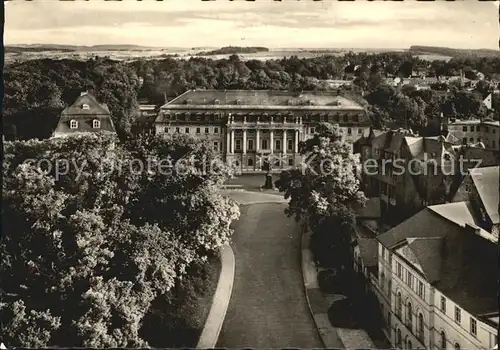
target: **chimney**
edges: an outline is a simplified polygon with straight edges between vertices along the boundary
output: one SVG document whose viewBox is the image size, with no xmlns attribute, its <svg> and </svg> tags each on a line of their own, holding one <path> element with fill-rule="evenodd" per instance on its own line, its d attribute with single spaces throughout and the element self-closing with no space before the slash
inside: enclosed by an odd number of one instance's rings
<svg viewBox="0 0 500 350">
<path fill-rule="evenodd" d="M 481 228 L 476 225 L 472 223 L 467 223 L 466 222 L 465 227 L 467 231 L 475 234 L 478 235 L 480 234 Z"/>
<path fill-rule="evenodd" d="M 166 92 L 163 93 L 164 99 L 165 104 L 168 103 L 168 100 Z"/>
</svg>

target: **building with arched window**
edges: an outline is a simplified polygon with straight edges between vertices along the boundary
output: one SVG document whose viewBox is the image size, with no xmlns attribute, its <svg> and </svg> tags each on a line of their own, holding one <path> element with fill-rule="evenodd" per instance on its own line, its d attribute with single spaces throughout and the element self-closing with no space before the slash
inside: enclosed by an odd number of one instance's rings
<svg viewBox="0 0 500 350">
<path fill-rule="evenodd" d="M 380 286 L 375 286 L 376 295 L 381 304 L 390 305 L 391 315 L 386 316 L 392 320 L 385 330 L 393 345 L 399 347 L 425 349 L 493 349 L 498 343 L 496 333 L 499 317 L 497 301 L 497 247 L 495 243 L 477 233 L 473 226 L 466 224 L 467 216 L 453 204 L 446 205 L 429 206 L 391 230 L 377 235 L 376 239 L 379 243 L 378 271 L 393 283 L 391 289 L 388 293 Z"/>
<path fill-rule="evenodd" d="M 161 106 L 155 122 L 156 134 L 172 135 L 179 128 L 183 133 L 207 140 L 231 162 L 244 172 L 262 171 L 265 163 L 277 171 L 299 164 L 301 158 L 298 147 L 299 142 L 314 137 L 316 123 L 325 122 L 339 125 L 343 138 L 352 143 L 364 134 L 369 129 L 370 121 L 363 106 L 334 92 L 298 92 L 259 90 L 190 90 Z"/>
<path fill-rule="evenodd" d="M 87 92 L 83 92 L 75 101 L 73 104 L 64 109 L 61 113 L 58 123 L 53 133 L 52 137 L 65 137 L 73 135 L 78 135 L 86 133 L 105 132 L 116 133 L 109 108 L 104 104 L 99 103 L 95 97 Z"/>
</svg>

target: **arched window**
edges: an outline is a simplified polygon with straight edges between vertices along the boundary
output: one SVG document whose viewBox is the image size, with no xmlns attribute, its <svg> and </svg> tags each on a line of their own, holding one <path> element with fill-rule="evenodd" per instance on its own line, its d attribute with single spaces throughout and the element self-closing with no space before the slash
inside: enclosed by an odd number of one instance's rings
<svg viewBox="0 0 500 350">
<path fill-rule="evenodd" d="M 447 347 L 446 335 L 444 331 L 441 331 L 440 336 L 441 342 L 440 340 L 441 344 L 440 347 L 442 349 L 446 349 Z"/>
<path fill-rule="evenodd" d="M 98 120 L 93 120 L 93 128 L 100 128 L 101 126 L 101 122 Z"/>
<path fill-rule="evenodd" d="M 401 330 L 399 329 L 397 329 L 396 342 L 397 345 L 400 349 L 402 346 L 402 339 Z"/>
<path fill-rule="evenodd" d="M 82 109 L 87 110 L 91 109 L 89 108 L 91 107 L 87 104 L 83 104 L 82 107 Z"/>
<path fill-rule="evenodd" d="M 401 320 L 402 316 L 402 300 L 401 293 L 399 292 L 397 293 L 396 308 L 397 315 Z"/>
<path fill-rule="evenodd" d="M 407 348 L 408 350 L 412 350 L 412 343 L 409 339 L 407 343 Z"/>
<path fill-rule="evenodd" d="M 71 120 L 70 123 L 70 128 L 73 129 L 77 129 L 78 127 L 78 122 L 75 120 Z"/>
<path fill-rule="evenodd" d="M 418 337 L 422 342 L 424 339 L 424 323 L 423 314 L 421 313 L 419 313 L 418 318 L 418 327 L 417 332 Z"/>
<path fill-rule="evenodd" d="M 408 328 L 413 331 L 412 320 L 412 305 L 410 301 L 408 301 L 407 306 L 407 313 L 406 317 L 407 323 Z"/>
<path fill-rule="evenodd" d="M 455 343 L 455 347 L 454 345 L 455 349 L 456 350 L 460 350 L 461 348 L 459 343 Z"/>
</svg>

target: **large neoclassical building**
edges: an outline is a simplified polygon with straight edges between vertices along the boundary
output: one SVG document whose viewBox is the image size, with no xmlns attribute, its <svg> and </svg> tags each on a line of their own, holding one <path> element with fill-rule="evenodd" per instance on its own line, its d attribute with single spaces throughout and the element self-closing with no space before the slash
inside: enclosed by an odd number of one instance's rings
<svg viewBox="0 0 500 350">
<path fill-rule="evenodd" d="M 354 142 L 368 130 L 370 125 L 369 119 L 363 107 L 356 103 L 334 92 L 298 92 L 255 90 L 190 90 L 162 106 L 155 121 L 155 134 L 165 134 L 184 133 L 209 140 L 225 157 L 226 161 L 237 162 L 243 172 L 261 171 L 267 165 L 261 160 L 268 159 L 273 170 L 278 170 L 299 164 L 300 158 L 298 147 L 299 142 L 313 136 L 316 122 L 327 122 L 339 124 L 347 141 Z"/>
</svg>

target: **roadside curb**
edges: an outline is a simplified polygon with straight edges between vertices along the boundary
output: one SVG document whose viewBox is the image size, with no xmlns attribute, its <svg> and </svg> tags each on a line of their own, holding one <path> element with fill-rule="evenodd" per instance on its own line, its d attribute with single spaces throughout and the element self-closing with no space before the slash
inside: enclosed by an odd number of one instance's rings
<svg viewBox="0 0 500 350">
<path fill-rule="evenodd" d="M 208 316 L 196 347 L 198 349 L 202 349 L 215 348 L 225 317 L 231 297 L 234 279 L 235 267 L 235 260 L 234 253 L 229 244 L 221 248 L 220 247 L 221 265 L 221 271 L 212 303 Z"/>
<path fill-rule="evenodd" d="M 333 327 L 330 323 L 328 316 L 328 309 L 331 305 L 331 303 L 320 290 L 317 277 L 318 271 L 314 262 L 312 254 L 309 248 L 311 232 L 303 227 L 301 244 L 302 262 L 302 268 L 306 298 L 309 308 L 319 334 L 326 348 L 363 349 L 375 349 L 375 346 L 365 331 L 358 329 L 348 329 Z M 313 307 L 312 298 L 315 297 L 315 306 Z"/>
</svg>

